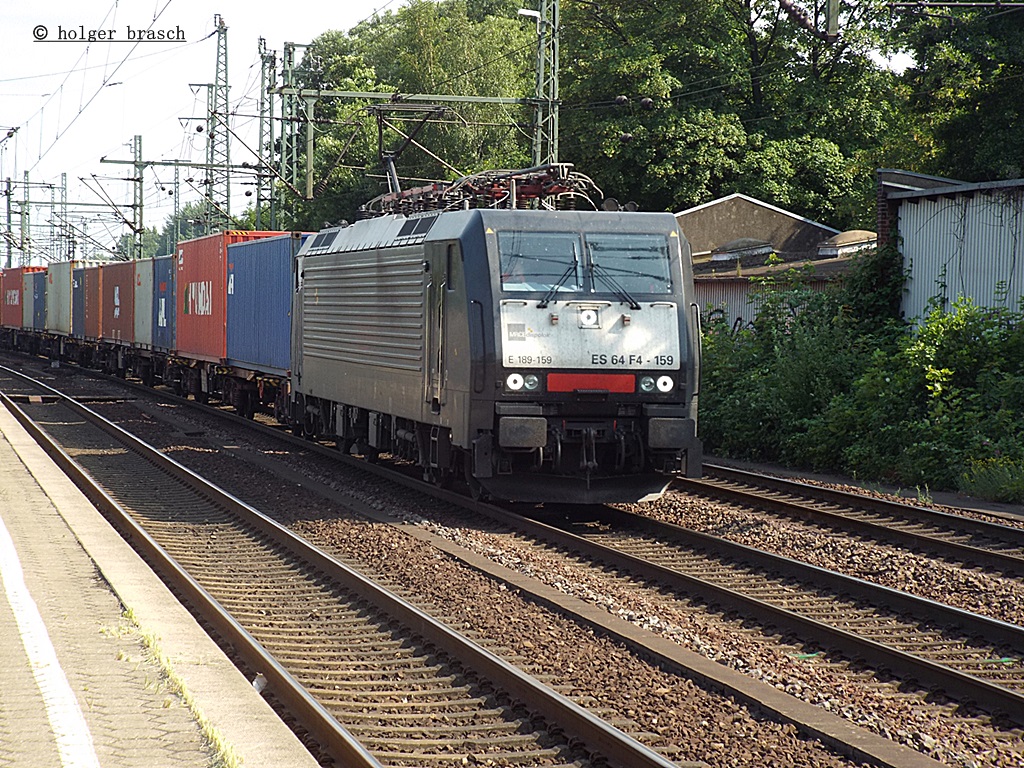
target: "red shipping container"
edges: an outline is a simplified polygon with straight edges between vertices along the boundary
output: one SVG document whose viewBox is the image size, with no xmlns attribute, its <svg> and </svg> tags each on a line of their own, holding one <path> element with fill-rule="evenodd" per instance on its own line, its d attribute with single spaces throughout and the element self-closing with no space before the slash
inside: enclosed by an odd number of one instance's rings
<svg viewBox="0 0 1024 768">
<path fill-rule="evenodd" d="M 134 341 L 134 319 L 135 261 L 108 263 L 101 267 L 101 316 L 100 335 L 103 340 L 128 344 Z"/>
<path fill-rule="evenodd" d="M 228 231 L 179 243 L 176 254 L 176 347 L 179 354 L 184 357 L 218 363 L 226 359 L 227 245 L 286 234 L 282 232 L 248 231 Z"/>
<path fill-rule="evenodd" d="M 0 297 L 0 324 L 4 327 L 19 328 L 23 327 L 23 313 L 24 297 L 22 296 L 24 275 L 27 272 L 45 271 L 44 267 L 22 267 L 4 270 L 2 293 Z"/>
<path fill-rule="evenodd" d="M 84 271 L 84 294 L 85 298 L 84 327 L 85 339 L 96 340 L 100 338 L 102 328 L 101 313 L 101 284 L 102 280 L 101 267 L 87 267 Z"/>
<path fill-rule="evenodd" d="M 8 295 L 5 286 L 9 287 L 14 283 L 13 275 L 14 269 L 0 270 L 0 327 L 7 326 L 8 304 Z M 20 289 L 17 297 L 20 307 Z M 19 277 L 18 281 L 19 287 L 22 282 Z"/>
</svg>

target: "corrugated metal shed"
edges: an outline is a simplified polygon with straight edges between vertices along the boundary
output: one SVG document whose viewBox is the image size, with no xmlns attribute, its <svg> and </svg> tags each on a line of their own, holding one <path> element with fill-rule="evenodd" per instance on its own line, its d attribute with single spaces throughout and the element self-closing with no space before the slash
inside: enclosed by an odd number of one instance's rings
<svg viewBox="0 0 1024 768">
<path fill-rule="evenodd" d="M 766 288 L 755 279 L 773 275 L 783 283 L 787 271 L 795 267 L 808 266 L 813 272 L 803 281 L 807 288 L 817 291 L 823 291 L 841 279 L 849 268 L 850 259 L 841 257 L 795 265 L 790 263 L 744 270 L 738 275 L 732 270 L 732 274 L 724 273 L 695 275 L 694 284 L 696 301 L 702 312 L 702 321 L 706 324 L 711 321 L 721 319 L 733 328 L 745 327 L 752 323 L 765 301 Z"/>
<path fill-rule="evenodd" d="M 1015 308 L 1024 292 L 1024 180 L 979 184 L 964 184 L 934 189 L 899 193 L 890 196 L 898 204 L 898 216 L 904 262 L 909 278 L 902 306 L 905 317 L 915 319 L 923 316 L 933 298 L 939 297 L 947 308 L 959 297 L 969 297 L 982 306 L 1004 306 Z"/>
<path fill-rule="evenodd" d="M 702 314 L 702 319 L 704 324 L 721 319 L 733 328 L 748 326 L 755 318 L 763 302 L 763 294 L 760 287 L 746 278 L 726 278 L 704 279 L 695 280 L 695 295 Z"/>
</svg>

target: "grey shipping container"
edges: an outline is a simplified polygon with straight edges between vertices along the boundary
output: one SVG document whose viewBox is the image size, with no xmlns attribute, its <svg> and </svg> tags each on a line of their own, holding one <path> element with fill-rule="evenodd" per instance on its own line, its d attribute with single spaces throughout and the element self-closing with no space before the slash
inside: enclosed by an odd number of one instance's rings
<svg viewBox="0 0 1024 768">
<path fill-rule="evenodd" d="M 166 351 L 176 351 L 175 320 L 176 315 L 175 304 L 176 291 L 175 286 L 175 263 L 173 255 L 153 259 L 153 299 L 151 304 L 152 310 L 152 344 L 154 348 Z"/>
<path fill-rule="evenodd" d="M 47 278 L 45 302 L 45 330 L 51 333 L 64 336 L 71 335 L 72 327 L 73 296 L 72 283 L 73 262 L 56 262 L 49 265 L 47 272 Z"/>
<path fill-rule="evenodd" d="M 136 261 L 135 268 L 134 297 L 134 345 L 144 349 L 150 349 L 153 344 L 153 323 L 154 315 L 153 311 L 154 295 L 154 259 L 141 259 Z"/>
<path fill-rule="evenodd" d="M 38 272 L 32 274 L 33 282 L 33 314 L 31 327 L 39 331 L 44 331 L 46 324 L 46 306 L 47 272 Z"/>
<path fill-rule="evenodd" d="M 22 317 L 21 328 L 27 330 L 33 329 L 34 319 L 34 304 L 35 290 L 34 288 L 36 272 L 23 271 L 22 276 L 22 292 L 21 296 L 22 308 Z"/>
<path fill-rule="evenodd" d="M 85 267 L 75 267 L 72 273 L 72 319 L 71 334 L 74 338 L 83 339 L 85 335 Z"/>
<path fill-rule="evenodd" d="M 290 354 L 292 282 L 292 260 L 305 239 L 306 234 L 297 233 L 228 245 L 227 282 L 227 360 L 228 364 L 268 374 L 286 375 L 291 366 Z"/>
</svg>

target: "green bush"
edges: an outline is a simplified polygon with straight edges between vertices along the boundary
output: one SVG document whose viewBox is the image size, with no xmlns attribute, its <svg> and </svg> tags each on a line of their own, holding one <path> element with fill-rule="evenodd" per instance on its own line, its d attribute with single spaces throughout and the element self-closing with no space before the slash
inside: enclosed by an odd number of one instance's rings
<svg viewBox="0 0 1024 768">
<path fill-rule="evenodd" d="M 701 432 L 709 452 L 731 457 L 781 462 L 791 466 L 849 473 L 860 478 L 935 489 L 959 489 L 997 500 L 1021 500 L 1024 457 L 1024 312 L 981 308 L 966 300 L 957 301 L 949 312 L 933 309 L 913 333 L 893 320 L 891 283 L 896 279 L 890 264 L 878 258 L 864 260 L 859 269 L 880 278 L 874 282 L 858 270 L 843 291 L 811 292 L 798 272 L 766 283 L 767 296 L 752 329 L 734 333 L 722 323 L 712 323 L 705 334 Z M 851 311 L 861 300 L 876 313 L 869 317 Z M 874 285 L 876 294 L 864 296 Z"/>
<path fill-rule="evenodd" d="M 1013 503 L 1024 503 L 1024 461 L 1002 457 L 980 460 L 971 460 L 966 470 L 959 479 L 958 487 L 964 493 L 994 500 Z"/>
<path fill-rule="evenodd" d="M 948 312 L 933 310 L 914 334 L 904 338 L 892 355 L 877 355 L 854 386 L 847 413 L 827 413 L 825 419 L 836 417 L 853 427 L 840 469 L 864 476 L 939 489 L 955 489 L 972 462 L 1004 456 L 1024 458 L 1020 423 L 1024 413 L 1021 386 L 1024 381 L 1024 355 L 1019 354 L 1022 330 L 1021 314 L 999 309 L 984 309 L 962 299 Z"/>
<path fill-rule="evenodd" d="M 853 332 L 853 325 L 847 321 L 839 291 L 813 291 L 806 286 L 808 274 L 794 271 L 764 281 L 764 301 L 752 328 L 734 332 L 723 323 L 710 323 L 705 335 L 701 409 L 702 436 L 708 449 L 726 457 L 805 463 L 803 433 L 829 405 L 838 392 L 845 391 L 864 366 L 872 345 Z"/>
</svg>

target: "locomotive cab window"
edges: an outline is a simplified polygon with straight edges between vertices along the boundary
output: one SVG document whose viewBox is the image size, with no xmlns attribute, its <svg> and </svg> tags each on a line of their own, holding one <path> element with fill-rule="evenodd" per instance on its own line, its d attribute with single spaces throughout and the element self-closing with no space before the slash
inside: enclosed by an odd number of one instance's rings
<svg viewBox="0 0 1024 768">
<path fill-rule="evenodd" d="M 514 232 L 498 232 L 498 249 L 500 258 L 501 286 L 504 291 L 574 292 L 582 289 L 582 267 L 580 263 L 582 248 L 580 236 L 574 233 Z"/>
<path fill-rule="evenodd" d="M 662 234 L 599 234 L 588 234 L 586 239 L 591 281 L 591 289 L 595 292 L 612 292 L 668 294 L 672 292 L 672 284 L 669 240 Z"/>
</svg>

